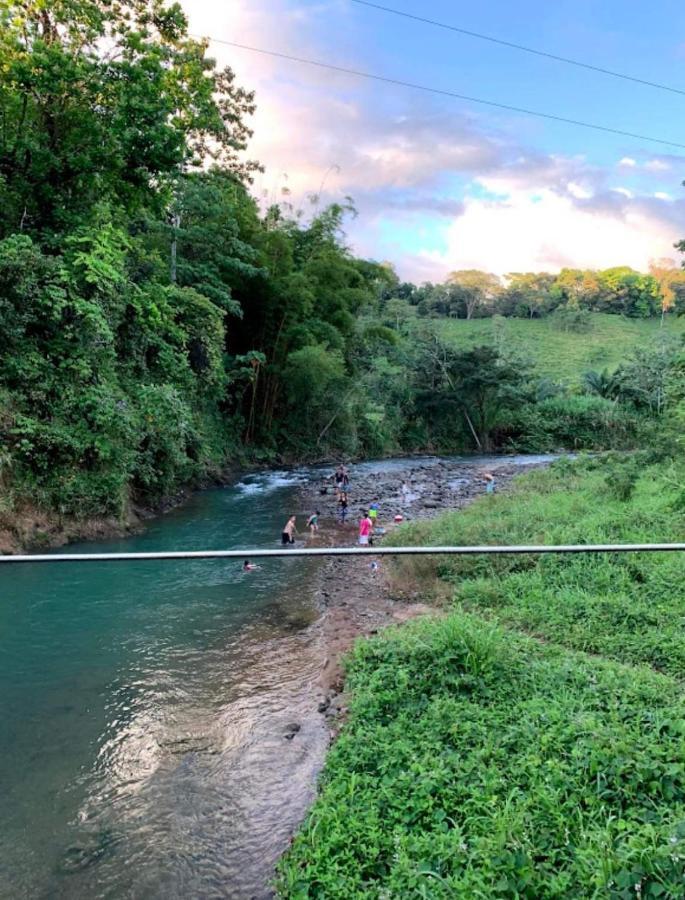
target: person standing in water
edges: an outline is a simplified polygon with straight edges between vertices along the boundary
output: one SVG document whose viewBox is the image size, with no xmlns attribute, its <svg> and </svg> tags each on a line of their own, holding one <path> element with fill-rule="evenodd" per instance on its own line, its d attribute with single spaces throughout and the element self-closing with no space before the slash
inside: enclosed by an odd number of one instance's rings
<svg viewBox="0 0 685 900">
<path fill-rule="evenodd" d="M 340 520 L 341 524 L 345 524 L 347 516 L 348 510 L 348 504 L 347 493 L 344 491 L 342 491 L 339 496 L 338 504 L 340 508 Z"/>
<path fill-rule="evenodd" d="M 368 515 L 367 510 L 362 510 L 362 518 L 359 524 L 359 545 L 364 546 L 368 546 L 370 541 L 370 537 L 373 525 L 371 520 Z"/>
<path fill-rule="evenodd" d="M 377 524 L 378 508 L 378 504 L 374 502 L 370 506 L 368 515 L 372 522 L 374 529 Z"/>
<path fill-rule="evenodd" d="M 495 492 L 496 482 L 494 475 L 490 472 L 484 472 L 483 477 L 486 487 L 486 493 L 491 494 Z"/>
<path fill-rule="evenodd" d="M 281 539 L 282 537 L 282 546 L 292 545 L 295 543 L 294 534 L 296 531 L 296 516 L 292 514 L 289 518 L 283 529 Z"/>
<path fill-rule="evenodd" d="M 318 533 L 319 529 L 318 521 L 320 514 L 319 510 L 315 510 L 315 512 L 311 515 L 307 521 L 307 527 L 309 527 L 311 535 L 313 536 Z"/>
<path fill-rule="evenodd" d="M 341 496 L 344 491 L 344 485 L 345 473 L 344 466 L 341 464 L 337 469 L 334 477 L 337 497 L 339 501 Z"/>
</svg>

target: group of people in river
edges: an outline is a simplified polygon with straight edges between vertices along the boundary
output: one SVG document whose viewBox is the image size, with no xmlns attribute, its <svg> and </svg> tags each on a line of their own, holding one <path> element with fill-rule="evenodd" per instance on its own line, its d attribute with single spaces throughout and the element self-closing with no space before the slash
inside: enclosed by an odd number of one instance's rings
<svg viewBox="0 0 685 900">
<path fill-rule="evenodd" d="M 347 521 L 349 505 L 348 493 L 350 484 L 349 472 L 345 464 L 340 464 L 334 474 L 325 479 L 319 493 L 327 494 L 330 486 L 329 482 L 333 482 L 339 513 L 339 522 L 344 525 Z M 375 502 L 367 509 L 362 509 L 362 518 L 360 519 L 358 540 L 360 545 L 365 546 L 373 543 L 373 535 L 377 522 L 378 506 Z M 294 546 L 297 532 L 297 521 L 295 515 L 291 515 L 284 526 L 281 535 L 281 546 Z M 306 526 L 312 537 L 318 535 L 320 512 L 316 508 L 307 520 Z"/>
<path fill-rule="evenodd" d="M 333 475 L 324 480 L 320 493 L 327 494 L 329 489 L 329 481 L 333 481 L 339 512 L 339 522 L 344 525 L 347 519 L 349 502 L 348 495 L 350 481 L 348 469 L 344 464 L 340 464 Z M 377 522 L 379 508 L 377 503 L 371 503 L 368 509 L 361 510 L 358 533 L 358 542 L 360 546 L 371 546 L 375 532 L 383 533 L 378 527 Z M 282 547 L 294 545 L 297 532 L 297 515 L 290 515 L 281 532 L 281 543 Z M 306 526 L 312 537 L 318 535 L 320 511 L 316 509 L 307 519 Z M 496 480 L 491 471 L 481 472 L 487 495 L 495 492 Z M 401 486 L 402 502 L 404 507 L 408 506 L 412 498 L 410 486 L 403 480 Z M 242 570 L 247 572 L 260 568 L 246 559 Z M 402 521 L 403 515 L 397 515 L 395 521 Z"/>
</svg>

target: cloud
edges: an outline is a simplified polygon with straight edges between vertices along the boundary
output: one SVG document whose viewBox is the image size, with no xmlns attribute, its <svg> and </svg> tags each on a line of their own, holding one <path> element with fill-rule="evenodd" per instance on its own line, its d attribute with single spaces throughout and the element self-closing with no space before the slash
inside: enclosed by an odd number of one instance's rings
<svg viewBox="0 0 685 900">
<path fill-rule="evenodd" d="M 680 235 L 685 205 L 660 189 L 685 160 L 673 154 L 644 154 L 629 147 L 615 165 L 598 166 L 584 157 L 547 153 L 523 143 L 510 122 L 499 130 L 480 114 L 464 112 L 459 105 L 401 90 L 385 90 L 353 77 L 212 44 L 211 51 L 221 64 L 231 64 L 241 85 L 256 90 L 257 106 L 250 155 L 265 164 L 266 172 L 255 180 L 255 191 L 265 204 L 282 200 L 284 188 L 293 207 L 309 209 L 308 195 L 320 193 L 319 206 L 351 194 L 361 215 L 348 225 L 349 241 L 358 253 L 394 262 L 402 277 L 437 280 L 454 268 L 480 268 L 499 272 L 559 268 L 564 266 L 603 267 L 622 263 L 645 269 L 651 257 L 667 256 Z M 209 0 L 183 0 L 194 32 L 359 68 L 371 68 L 369 61 L 354 57 L 354 20 L 346 0 L 325 0 L 305 6 L 297 0 L 239 0 L 217 5 Z M 610 184 L 618 171 L 628 186 Z M 336 44 L 336 29 L 343 30 L 347 41 Z"/>
<path fill-rule="evenodd" d="M 671 164 L 662 159 L 655 158 L 645 162 L 644 167 L 646 169 L 653 172 L 659 172 L 670 171 L 671 168 Z"/>
<path fill-rule="evenodd" d="M 486 204 L 480 201 L 467 202 L 464 214 L 451 225 L 447 239 L 447 249 L 439 260 L 432 253 L 428 259 L 445 271 L 460 268 L 481 268 L 502 274 L 512 271 L 554 271 L 566 266 L 598 269 L 625 263 L 646 271 L 650 259 L 667 255 L 679 235 L 675 228 L 658 220 L 649 208 L 634 207 L 629 202 L 614 214 L 598 213 L 590 205 L 580 206 L 571 198 L 547 189 L 535 201 L 523 192 L 510 197 L 506 204 Z"/>
</svg>

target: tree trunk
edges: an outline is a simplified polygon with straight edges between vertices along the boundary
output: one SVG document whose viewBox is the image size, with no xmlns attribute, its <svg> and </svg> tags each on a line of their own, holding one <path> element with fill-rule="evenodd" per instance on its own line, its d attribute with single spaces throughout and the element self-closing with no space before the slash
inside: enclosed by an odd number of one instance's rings
<svg viewBox="0 0 685 900">
<path fill-rule="evenodd" d="M 483 449 L 481 441 L 477 433 L 470 417 L 466 409 L 464 409 L 464 413 L 465 417 L 476 443 L 479 450 Z"/>
<path fill-rule="evenodd" d="M 170 279 L 172 284 L 176 284 L 177 280 L 177 232 L 180 225 L 180 213 L 174 213 L 172 220 L 172 236 L 171 249 L 170 272 Z"/>
</svg>

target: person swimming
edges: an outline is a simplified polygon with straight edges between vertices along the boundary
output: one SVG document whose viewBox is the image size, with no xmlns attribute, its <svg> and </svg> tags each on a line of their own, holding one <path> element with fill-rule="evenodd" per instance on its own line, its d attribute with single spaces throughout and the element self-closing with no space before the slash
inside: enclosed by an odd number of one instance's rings
<svg viewBox="0 0 685 900">
<path fill-rule="evenodd" d="M 244 572 L 252 571 L 260 568 L 261 567 L 249 561 L 250 560 L 245 560 L 242 568 Z"/>
</svg>

